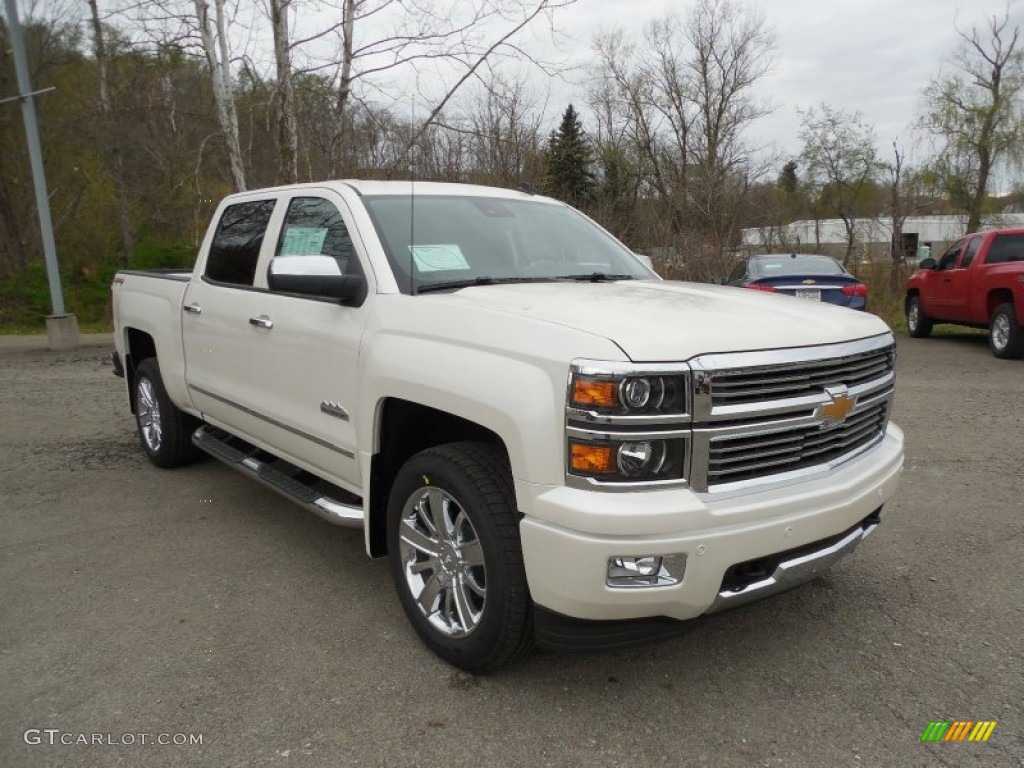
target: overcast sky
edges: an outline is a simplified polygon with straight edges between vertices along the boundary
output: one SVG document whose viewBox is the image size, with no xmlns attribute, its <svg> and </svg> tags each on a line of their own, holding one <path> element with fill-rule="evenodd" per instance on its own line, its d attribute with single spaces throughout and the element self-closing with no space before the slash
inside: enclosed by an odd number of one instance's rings
<svg viewBox="0 0 1024 768">
<path fill-rule="evenodd" d="M 860 111 L 867 122 L 875 127 L 879 145 L 887 149 L 896 137 L 910 144 L 909 125 L 921 102 L 921 91 L 939 70 L 940 63 L 957 45 L 956 27 L 983 26 L 993 13 L 1001 17 L 1006 7 L 1005 0 L 861 0 L 738 0 L 743 5 L 761 12 L 776 38 L 775 61 L 771 71 L 758 88 L 760 97 L 769 99 L 776 107 L 773 114 L 757 122 L 747 137 L 759 144 L 777 143 L 788 155 L 798 153 L 799 110 L 826 102 L 847 111 Z M 557 28 L 577 41 L 571 54 L 576 62 L 590 58 L 590 41 L 597 30 L 621 28 L 638 39 L 646 23 L 671 11 L 684 14 L 694 3 L 662 0 L 582 0 L 559 14 Z M 565 95 L 582 105 L 585 90 L 568 87 Z M 1024 4 L 1018 1 L 1011 9 L 1012 16 L 1021 20 Z M 560 88 L 552 91 L 553 109 L 562 96 Z"/>
</svg>

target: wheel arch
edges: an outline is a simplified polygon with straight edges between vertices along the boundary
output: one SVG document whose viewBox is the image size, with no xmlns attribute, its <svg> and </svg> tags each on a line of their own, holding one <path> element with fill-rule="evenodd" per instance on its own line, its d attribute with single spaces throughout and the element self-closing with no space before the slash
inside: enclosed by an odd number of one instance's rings
<svg viewBox="0 0 1024 768">
<path fill-rule="evenodd" d="M 371 459 L 367 529 L 367 545 L 369 554 L 373 557 L 387 556 L 386 529 L 386 513 L 391 487 L 400 468 L 409 458 L 419 452 L 438 445 L 467 441 L 488 443 L 498 447 L 508 461 L 510 451 L 504 440 L 493 430 L 473 421 L 451 413 L 419 403 L 395 397 L 386 397 L 378 405 L 375 422 L 376 450 Z"/>
<path fill-rule="evenodd" d="M 131 413 L 136 414 L 134 387 L 135 373 L 139 364 L 148 357 L 157 357 L 156 344 L 153 336 L 147 332 L 133 327 L 125 327 L 124 332 L 124 342 L 125 358 L 123 362 L 125 373 L 125 378 L 128 388 Z"/>
<path fill-rule="evenodd" d="M 991 319 L 996 309 L 1001 305 L 1005 303 L 1014 304 L 1015 311 L 1018 316 L 1018 323 L 1021 319 L 1021 309 L 1015 304 L 1013 292 L 1007 288 L 997 288 L 989 292 L 986 297 L 986 318 Z"/>
</svg>

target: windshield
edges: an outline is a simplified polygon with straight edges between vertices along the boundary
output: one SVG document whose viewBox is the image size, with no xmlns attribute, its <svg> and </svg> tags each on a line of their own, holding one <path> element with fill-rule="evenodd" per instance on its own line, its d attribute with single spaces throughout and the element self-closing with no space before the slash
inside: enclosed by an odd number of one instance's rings
<svg viewBox="0 0 1024 768">
<path fill-rule="evenodd" d="M 622 279 L 648 279 L 653 277 L 627 249 L 573 209 L 547 202 L 473 196 L 399 196 L 371 196 L 363 197 L 402 292 L 413 292 L 437 284 L 551 279 L 598 275 Z"/>
</svg>

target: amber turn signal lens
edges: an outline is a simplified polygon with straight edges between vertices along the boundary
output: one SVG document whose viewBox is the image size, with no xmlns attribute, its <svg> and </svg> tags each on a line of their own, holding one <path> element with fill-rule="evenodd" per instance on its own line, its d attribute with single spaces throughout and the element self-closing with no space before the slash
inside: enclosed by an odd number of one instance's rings
<svg viewBox="0 0 1024 768">
<path fill-rule="evenodd" d="M 605 407 L 614 407 L 617 403 L 617 383 L 613 381 L 583 378 L 576 378 L 573 383 L 573 403 L 577 405 Z"/>
<path fill-rule="evenodd" d="M 599 445 L 571 442 L 571 466 L 574 471 L 587 474 L 611 474 L 615 471 L 613 447 L 608 445 Z"/>
</svg>

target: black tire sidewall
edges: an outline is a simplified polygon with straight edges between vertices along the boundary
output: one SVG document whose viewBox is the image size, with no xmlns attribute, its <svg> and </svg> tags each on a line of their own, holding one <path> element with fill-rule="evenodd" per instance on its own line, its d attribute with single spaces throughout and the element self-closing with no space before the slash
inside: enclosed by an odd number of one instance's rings
<svg viewBox="0 0 1024 768">
<path fill-rule="evenodd" d="M 158 362 L 153 358 L 147 358 L 140 363 L 136 370 L 133 382 L 133 396 L 135 400 L 136 424 L 140 444 L 152 463 L 163 468 L 174 467 L 189 463 L 194 459 L 194 453 L 188 428 L 189 424 L 184 414 L 179 411 L 170 398 L 163 383 Z M 139 420 L 138 387 L 143 379 L 149 380 L 153 386 L 153 391 L 158 404 L 161 430 L 161 446 L 155 451 L 145 442 Z"/>
<path fill-rule="evenodd" d="M 919 297 L 913 296 L 907 300 L 906 310 L 907 332 L 912 338 L 925 338 L 931 333 L 931 321 L 923 314 Z M 917 323 L 916 327 L 911 325 L 912 308 L 916 306 L 917 312 Z"/>
<path fill-rule="evenodd" d="M 517 624 L 517 616 L 530 609 L 521 552 L 516 551 L 517 557 L 510 557 L 498 524 L 514 522 L 517 515 L 513 499 L 506 498 L 501 502 L 484 497 L 477 484 L 444 456 L 445 451 L 458 451 L 464 444 L 451 444 L 422 452 L 408 460 L 399 472 L 391 490 L 387 513 L 387 536 L 390 566 L 400 600 L 410 622 L 424 643 L 439 656 L 454 665 L 472 672 L 488 671 L 501 665 L 500 657 L 515 653 L 502 653 L 501 648 L 508 645 L 510 629 Z M 471 520 L 482 548 L 486 574 L 486 597 L 483 614 L 477 628 L 465 638 L 450 638 L 431 625 L 415 603 L 407 584 L 399 544 L 399 528 L 403 510 L 410 497 L 424 487 L 423 474 L 430 479 L 429 485 L 443 489 L 456 499 Z M 484 444 L 469 444 L 478 447 L 488 448 Z"/>
</svg>

